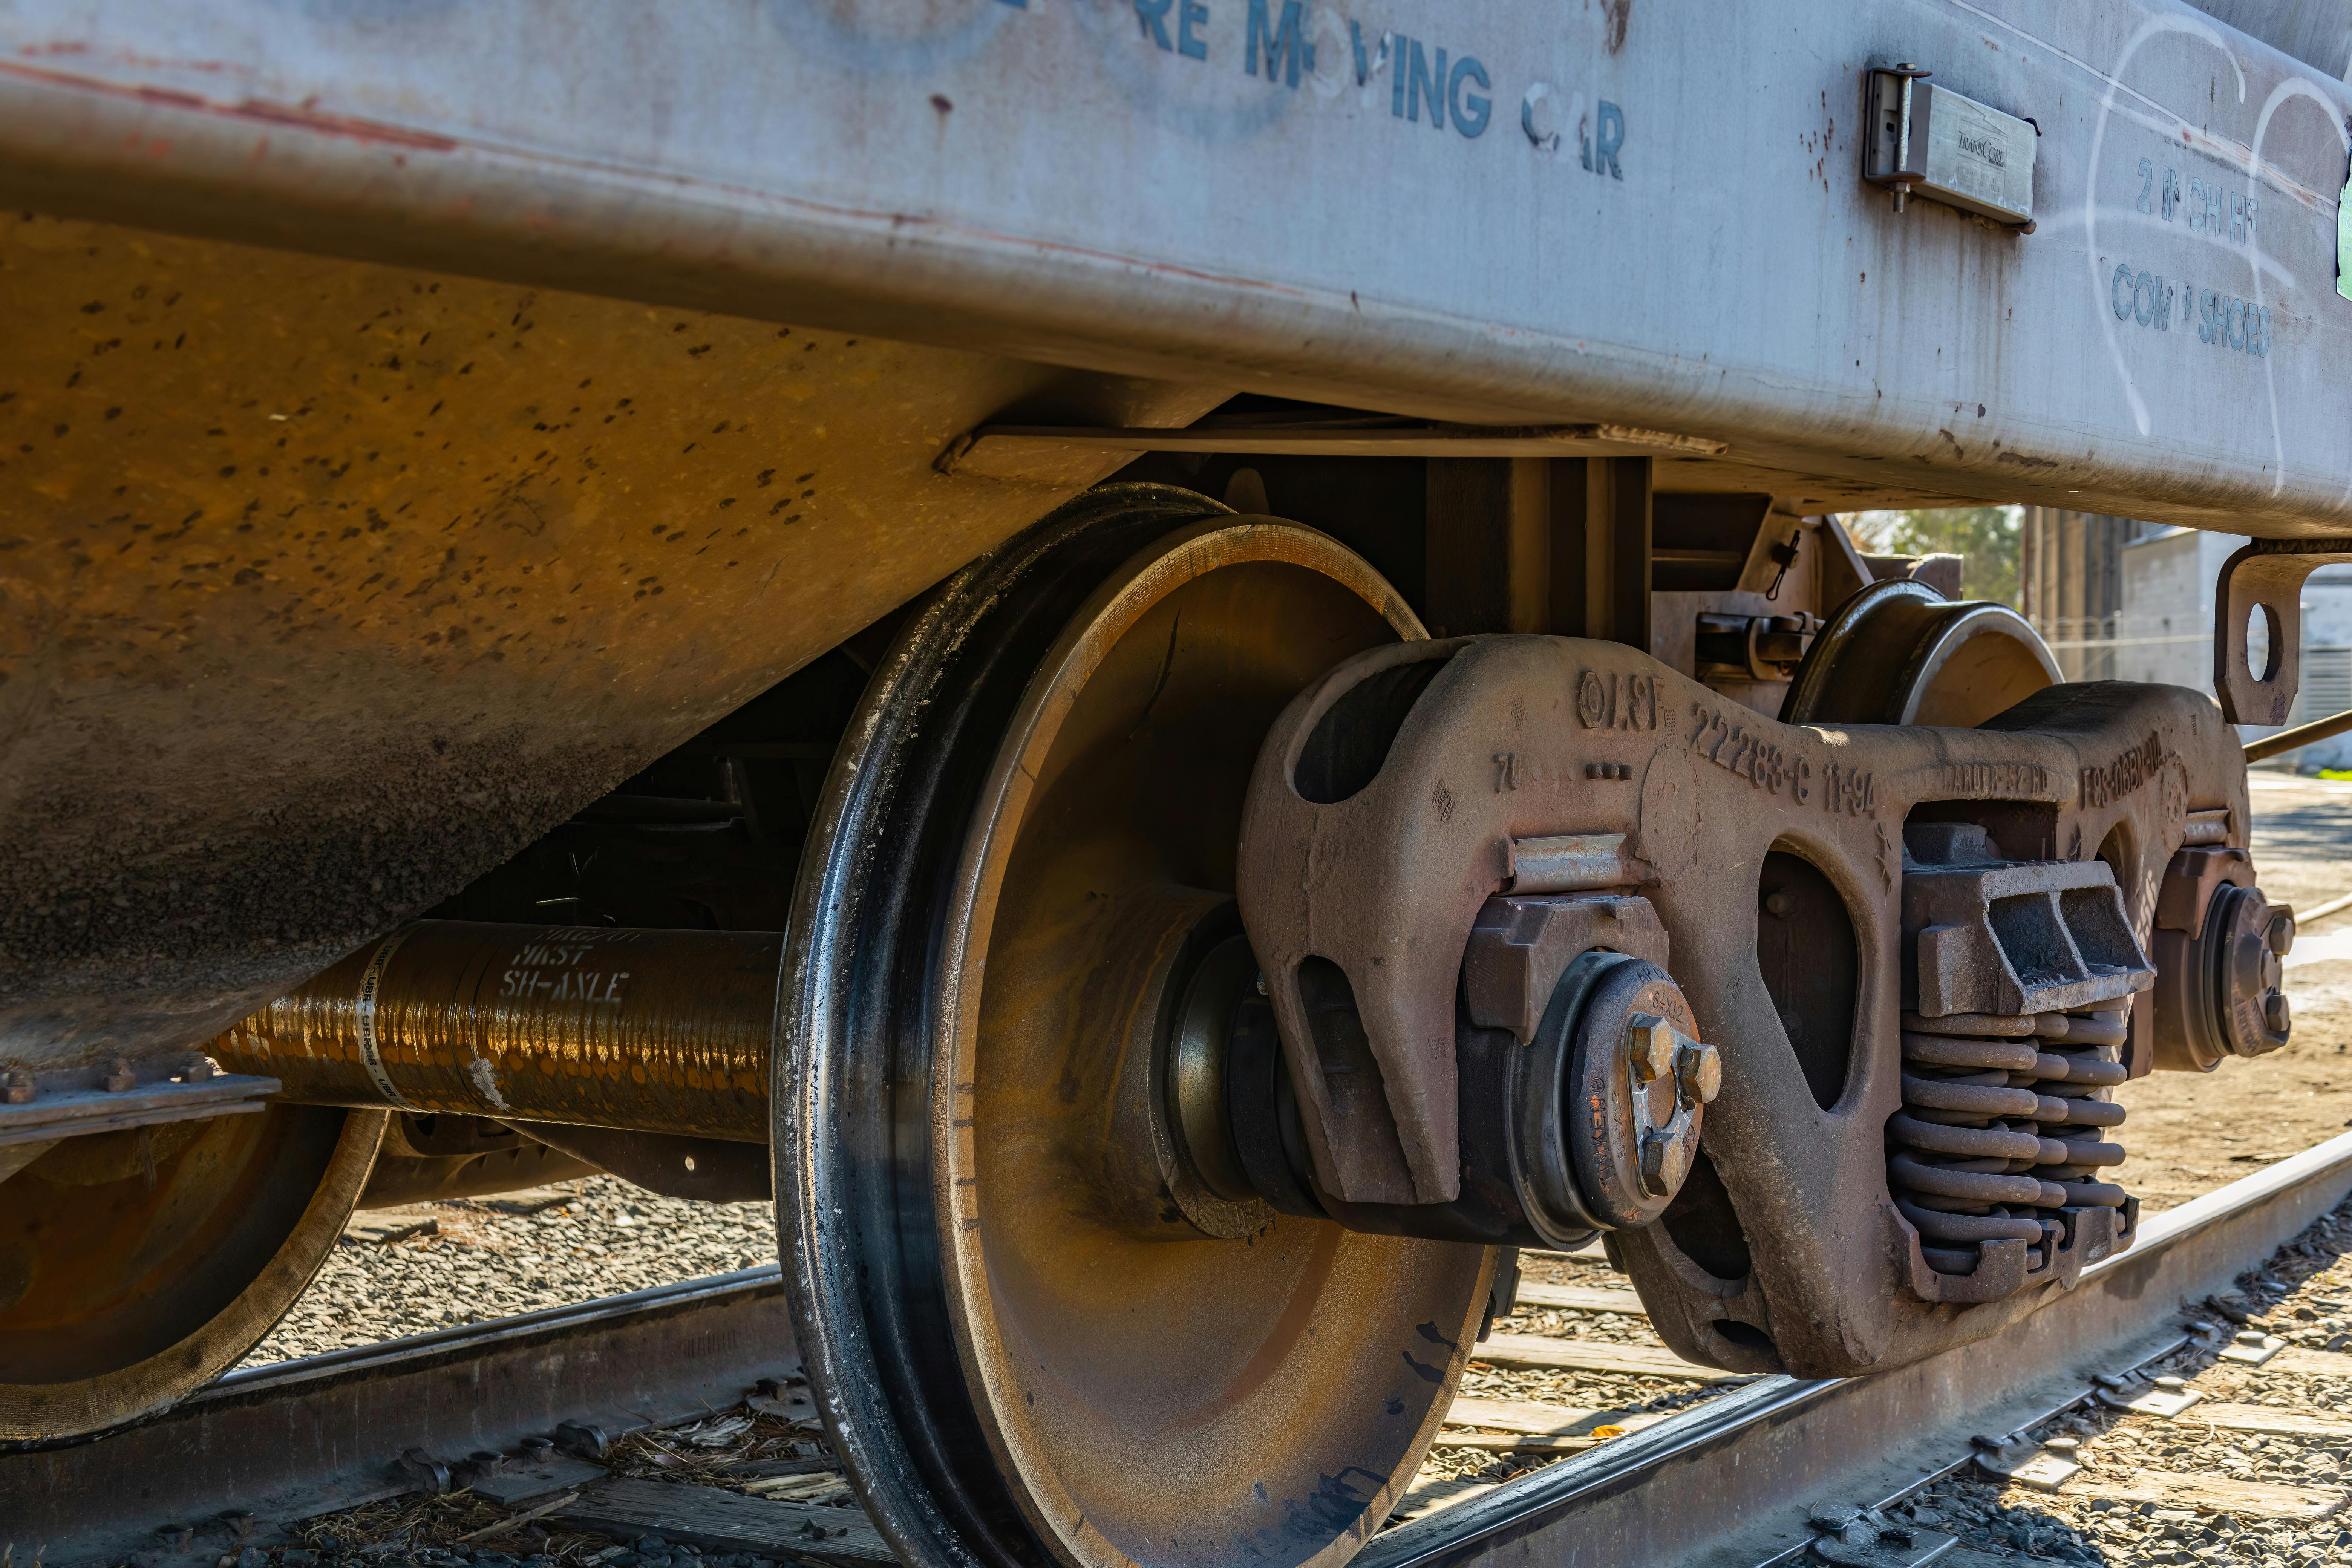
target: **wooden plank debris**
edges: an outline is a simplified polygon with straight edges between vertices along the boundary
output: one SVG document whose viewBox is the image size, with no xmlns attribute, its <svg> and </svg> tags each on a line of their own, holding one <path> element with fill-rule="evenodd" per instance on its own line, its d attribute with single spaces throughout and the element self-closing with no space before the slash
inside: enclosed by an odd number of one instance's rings
<svg viewBox="0 0 2352 1568">
<path fill-rule="evenodd" d="M 1601 1422 L 1601 1411 L 1549 1405 L 1533 1401 L 1493 1399 L 1466 1394 L 1456 1396 L 1444 1417 L 1447 1425 L 1536 1435 L 1564 1435 Z"/>
<path fill-rule="evenodd" d="M 795 1476 L 752 1479 L 740 1483 L 750 1495 L 813 1506 L 855 1506 L 854 1496 L 845 1479 L 836 1474 L 820 1472 Z"/>
<path fill-rule="evenodd" d="M 1732 1373 L 1687 1363 L 1663 1347 L 1564 1338 L 1496 1331 L 1488 1339 L 1469 1347 L 1469 1360 L 1496 1366 L 1526 1369 L 1586 1371 L 1706 1384 L 1744 1381 L 1755 1374 Z"/>
<path fill-rule="evenodd" d="M 1529 1435 L 1466 1430 L 1448 1426 L 1436 1441 L 1439 1447 L 1478 1448 L 1495 1452 L 1569 1454 L 1581 1452 L 1624 1435 L 1668 1418 L 1664 1413 L 1623 1415 L 1614 1420 L 1594 1420 L 1586 1430 L 1548 1435 Z"/>
<path fill-rule="evenodd" d="M 626 1538 L 654 1532 L 673 1543 L 724 1552 L 758 1551 L 845 1568 L 898 1563 L 860 1509 L 812 1507 L 684 1483 L 616 1479 L 590 1487 L 553 1516 L 565 1522 Z"/>
<path fill-rule="evenodd" d="M 1518 1308 L 1538 1307 L 1632 1316 L 1646 1316 L 1646 1310 L 1638 1294 L 1632 1290 L 1545 1283 L 1522 1280 L 1515 1299 Z"/>
<path fill-rule="evenodd" d="M 2224 1430 L 2263 1434 L 2352 1439 L 2352 1421 L 2311 1413 L 2254 1405 L 2200 1403 L 2175 1418 L 2176 1425 L 2193 1426 L 2206 1425 Z"/>
<path fill-rule="evenodd" d="M 2352 1377 L 2352 1353 L 2313 1350 L 2302 1347 L 2290 1346 L 2277 1352 L 2261 1367 L 2264 1373 L 2331 1377 Z"/>
<path fill-rule="evenodd" d="M 2234 1479 L 2224 1476 L 2140 1469 L 2126 1479 L 2093 1478 L 2086 1470 L 2067 1489 L 2070 1496 L 2104 1497 L 2248 1517 L 2310 1521 L 2330 1517 L 2344 1504 L 2344 1491 Z"/>
<path fill-rule="evenodd" d="M 1443 1431 L 1433 1446 L 1439 1447 L 1477 1449 L 1499 1453 L 1533 1454 L 1572 1454 L 1585 1452 L 1611 1439 L 1601 1436 L 1550 1436 L 1469 1432 L 1449 1427 Z"/>
<path fill-rule="evenodd" d="M 437 1217 L 404 1210 L 356 1214 L 343 1227 L 342 1239 L 358 1244 L 389 1245 L 421 1236 L 439 1236 L 440 1228 Z"/>
<path fill-rule="evenodd" d="M 1606 1262 L 1605 1244 L 1596 1240 L 1572 1251 L 1558 1251 L 1537 1249 L 1521 1249 L 1519 1257 L 1522 1261 L 1537 1261 L 1559 1263 L 1575 1262 L 1580 1263 Z"/>
</svg>

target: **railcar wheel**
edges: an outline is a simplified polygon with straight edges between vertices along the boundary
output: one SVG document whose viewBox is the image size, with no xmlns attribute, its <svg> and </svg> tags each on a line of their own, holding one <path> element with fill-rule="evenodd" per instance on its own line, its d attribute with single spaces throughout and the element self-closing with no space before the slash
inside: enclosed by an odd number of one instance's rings
<svg viewBox="0 0 2352 1568">
<path fill-rule="evenodd" d="M 100 1431 L 167 1406 L 242 1359 L 295 1301 L 332 1247 L 364 1187 L 388 1119 L 383 1113 L 278 1105 L 267 1111 L 65 1139 L 9 1176 L 0 1193 L 0 1441 L 44 1440 Z"/>
<path fill-rule="evenodd" d="M 2034 627 L 2012 609 L 1989 602 L 1948 601 L 1924 584 L 1898 578 L 1872 584 L 1848 600 L 1814 640 L 1793 680 L 1781 717 L 1791 724 L 1873 723 L 1975 728 L 2040 689 L 2064 679 L 2054 658 Z"/>
<path fill-rule="evenodd" d="M 1234 984 L 1234 862 L 1244 793 L 1263 736 L 1291 695 L 1335 662 L 1368 647 L 1423 635 L 1409 610 L 1367 564 L 1322 534 L 1156 486 L 1096 491 L 950 582 L 901 632 L 852 726 L 800 873 L 774 1088 L 780 1236 L 800 1348 L 839 1451 L 880 1531 L 908 1561 L 1000 1564 L 1338 1563 L 1378 1529 L 1436 1432 L 1483 1310 L 1493 1254 L 1477 1247 L 1352 1234 L 1214 1187 L 1219 1161 L 1187 1158 L 1183 1130 L 1202 1123 L 1171 1046 L 1202 997 Z"/>
</svg>

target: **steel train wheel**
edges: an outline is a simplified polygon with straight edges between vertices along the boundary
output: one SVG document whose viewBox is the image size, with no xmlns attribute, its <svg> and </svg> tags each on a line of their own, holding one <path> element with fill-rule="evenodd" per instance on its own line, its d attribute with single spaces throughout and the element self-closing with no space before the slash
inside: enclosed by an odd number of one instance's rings
<svg viewBox="0 0 2352 1568">
<path fill-rule="evenodd" d="M 364 1186 L 388 1118 L 383 1113 L 278 1105 L 263 1112 L 65 1139 L 8 1177 L 0 1193 L 0 1440 L 39 1440 L 100 1431 L 166 1406 L 242 1359 L 295 1301 L 335 1244 Z"/>
<path fill-rule="evenodd" d="M 1975 728 L 2030 695 L 2063 679 L 2053 654 L 2029 622 L 2005 605 L 1986 602 L 1948 601 L 1924 584 L 1898 579 L 1873 584 L 1845 602 L 1812 645 L 1797 672 L 1781 715 L 1786 722 L 1915 724 L 1953 728 Z"/>
<path fill-rule="evenodd" d="M 1264 733 L 1295 690 L 1346 655 L 1423 632 L 1410 612 L 1369 566 L 1322 534 L 1155 486 L 1095 491 L 952 581 L 900 634 L 854 722 L 803 866 L 786 972 L 775 1097 L 780 1236 L 800 1347 L 838 1449 L 881 1531 L 908 1561 L 1002 1563 L 1339 1563 L 1377 1529 L 1436 1432 L 1484 1306 L 1493 1255 L 1478 1247 L 1355 1234 L 1207 1192 L 1183 1156 L 1168 1053 L 1189 1000 L 1234 978 L 1233 868 L 1243 793 Z"/>
</svg>

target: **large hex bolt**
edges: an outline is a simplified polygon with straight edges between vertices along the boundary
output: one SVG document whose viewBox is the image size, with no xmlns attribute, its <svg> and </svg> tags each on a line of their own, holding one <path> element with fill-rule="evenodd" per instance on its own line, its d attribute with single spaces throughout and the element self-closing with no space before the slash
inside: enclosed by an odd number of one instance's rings
<svg viewBox="0 0 2352 1568">
<path fill-rule="evenodd" d="M 1654 1196 L 1673 1197 L 1688 1174 L 1696 1151 L 1696 1139 L 1684 1135 L 1680 1129 L 1664 1130 L 1653 1129 L 1643 1133 L 1641 1167 L 1644 1189 Z"/>
<path fill-rule="evenodd" d="M 1627 1031 L 1629 1057 L 1636 1083 L 1648 1085 L 1674 1071 L 1680 1047 L 1689 1042 L 1667 1020 L 1654 1014 L 1635 1014 Z"/>
<path fill-rule="evenodd" d="M 1672 1077 L 1675 1088 L 1674 1108 L 1664 1121 L 1640 1128 L 1639 1167 L 1643 1189 L 1651 1196 L 1671 1198 L 1679 1189 L 1696 1159 L 1696 1137 L 1691 1111 L 1716 1098 L 1721 1080 L 1720 1057 L 1714 1047 L 1691 1038 L 1657 1014 L 1635 1013 L 1628 1027 L 1628 1054 L 1634 1084 L 1643 1088 Z M 1646 1097 L 1636 1097 L 1636 1120 L 1649 1123 L 1654 1120 Z"/>
<path fill-rule="evenodd" d="M 1679 1044 L 1675 1068 L 1683 1100 L 1685 1105 L 1701 1105 L 1711 1103 L 1720 1092 L 1723 1071 L 1720 1053 L 1714 1045 L 1684 1039 Z"/>
</svg>

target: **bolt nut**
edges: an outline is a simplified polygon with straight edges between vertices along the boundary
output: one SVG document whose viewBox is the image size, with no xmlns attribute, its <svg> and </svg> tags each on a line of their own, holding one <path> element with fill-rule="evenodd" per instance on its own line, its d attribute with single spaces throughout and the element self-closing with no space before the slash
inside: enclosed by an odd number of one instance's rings
<svg viewBox="0 0 2352 1568">
<path fill-rule="evenodd" d="M 0 1072 L 0 1102 L 10 1104 L 26 1104 L 36 1098 L 37 1090 L 33 1075 L 27 1069 L 15 1068 Z"/>
<path fill-rule="evenodd" d="M 1646 1085 L 1674 1071 L 1678 1040 L 1677 1032 L 1667 1020 L 1651 1013 L 1634 1014 L 1629 1026 L 1628 1049 L 1636 1082 Z"/>
<path fill-rule="evenodd" d="M 189 1058 L 182 1072 L 182 1080 L 192 1085 L 208 1081 L 215 1076 L 217 1069 L 209 1058 L 198 1053 Z"/>
<path fill-rule="evenodd" d="M 1720 1053 L 1713 1045 L 1685 1039 L 1675 1058 L 1675 1071 L 1682 1097 L 1687 1102 L 1703 1105 L 1713 1102 L 1720 1091 L 1723 1071 Z"/>
<path fill-rule="evenodd" d="M 103 1082 L 104 1089 L 110 1092 L 124 1092 L 136 1088 L 137 1080 L 131 1065 L 126 1058 L 117 1058 L 111 1065 Z"/>
<path fill-rule="evenodd" d="M 2264 998 L 2263 1015 L 2266 1028 L 2270 1034 L 2280 1037 L 2286 1037 L 2291 1032 L 2291 1010 L 2287 994 L 2282 991 L 2273 990 Z"/>
<path fill-rule="evenodd" d="M 2271 905 L 2271 917 L 2264 933 L 2265 942 L 2271 952 L 2281 956 L 2286 955 L 2291 950 L 2296 935 L 2296 924 L 2293 910 L 2286 905 Z"/>
<path fill-rule="evenodd" d="M 1654 1130 L 1643 1134 L 1641 1151 L 1641 1168 L 1643 1187 L 1654 1195 L 1664 1196 L 1676 1193 L 1691 1168 L 1694 1139 L 1669 1131 Z"/>
</svg>

